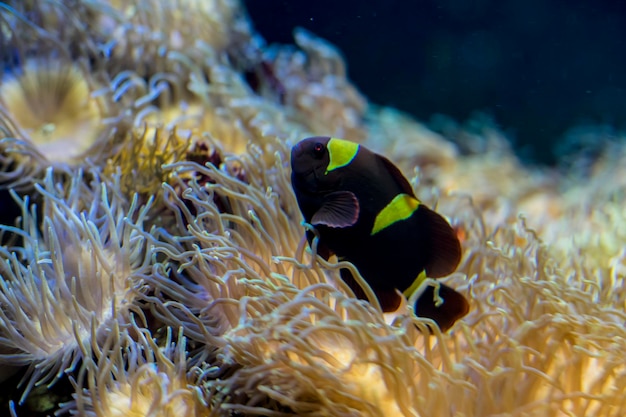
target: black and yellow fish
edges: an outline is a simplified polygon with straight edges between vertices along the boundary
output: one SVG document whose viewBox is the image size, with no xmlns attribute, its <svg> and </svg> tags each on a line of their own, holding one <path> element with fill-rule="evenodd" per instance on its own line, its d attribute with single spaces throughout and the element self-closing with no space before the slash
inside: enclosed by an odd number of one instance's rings
<svg viewBox="0 0 626 417">
<path fill-rule="evenodd" d="M 299 207 L 306 222 L 314 226 L 319 235 L 318 254 L 327 260 L 333 253 L 340 259 L 352 262 L 372 288 L 385 312 L 395 311 L 403 300 L 396 290 L 400 290 L 407 298 L 419 288 L 425 277 L 438 278 L 451 274 L 460 263 L 461 247 L 455 232 L 444 218 L 421 203 L 416 197 L 408 181 L 396 166 L 387 159 L 353 142 L 329 137 L 312 137 L 303 140 L 294 146 L 291 153 L 292 184 Z M 436 302 L 434 287 L 430 286 L 419 296 L 413 308 L 417 316 L 432 318 L 444 332 L 469 311 L 468 301 L 452 288 L 441 284 L 438 293 L 444 303 Z M 341 276 L 360 299 L 366 295 L 347 269 L 342 269 Z M 314 234 L 307 234 L 310 244 Z"/>
</svg>

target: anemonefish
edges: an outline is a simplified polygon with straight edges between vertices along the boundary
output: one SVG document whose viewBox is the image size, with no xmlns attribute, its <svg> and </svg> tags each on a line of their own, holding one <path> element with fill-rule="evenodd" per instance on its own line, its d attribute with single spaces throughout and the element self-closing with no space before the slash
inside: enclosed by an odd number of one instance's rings
<svg viewBox="0 0 626 417">
<path fill-rule="evenodd" d="M 292 185 L 300 209 L 305 221 L 313 226 L 319 235 L 318 254 L 327 259 L 334 253 L 339 259 L 352 262 L 375 293 L 384 312 L 396 311 L 403 300 L 397 289 L 408 298 L 420 287 L 425 277 L 438 278 L 449 275 L 457 268 L 462 254 L 460 243 L 452 227 L 443 217 L 420 202 L 416 197 L 410 184 L 397 167 L 387 159 L 354 142 L 330 137 L 311 137 L 298 142 L 291 151 Z M 434 287 L 428 286 L 413 305 L 415 315 L 433 319 L 444 332 L 469 311 L 469 305 L 464 296 L 441 283 L 436 295 Z M 363 290 L 347 269 L 341 269 L 341 276 L 359 298 L 366 298 Z M 314 235 L 310 232 L 306 234 L 311 244 Z"/>
</svg>

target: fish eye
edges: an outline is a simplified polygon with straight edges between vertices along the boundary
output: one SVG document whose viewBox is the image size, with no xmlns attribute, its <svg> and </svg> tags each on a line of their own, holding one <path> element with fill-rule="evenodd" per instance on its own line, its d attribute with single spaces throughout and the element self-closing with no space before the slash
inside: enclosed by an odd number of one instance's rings
<svg viewBox="0 0 626 417">
<path fill-rule="evenodd" d="M 318 143 L 315 144 L 313 149 L 314 155 L 315 157 L 319 159 L 323 157 L 325 148 L 323 144 L 318 142 Z"/>
</svg>

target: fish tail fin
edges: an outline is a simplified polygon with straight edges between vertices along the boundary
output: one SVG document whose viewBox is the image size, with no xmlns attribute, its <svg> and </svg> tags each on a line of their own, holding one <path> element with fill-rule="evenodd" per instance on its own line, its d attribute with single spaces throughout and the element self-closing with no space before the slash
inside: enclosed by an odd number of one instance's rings
<svg viewBox="0 0 626 417">
<path fill-rule="evenodd" d="M 438 290 L 435 286 L 427 285 L 423 293 L 416 300 L 414 306 L 414 311 L 417 316 L 432 319 L 437 323 L 442 332 L 445 332 L 453 326 L 455 322 L 466 315 L 469 311 L 469 304 L 464 296 L 450 287 L 440 283 Z"/>
</svg>

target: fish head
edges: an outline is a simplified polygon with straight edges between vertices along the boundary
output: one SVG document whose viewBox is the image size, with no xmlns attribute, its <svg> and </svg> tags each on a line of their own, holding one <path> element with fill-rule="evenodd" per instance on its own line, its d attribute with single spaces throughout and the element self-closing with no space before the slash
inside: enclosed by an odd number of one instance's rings
<svg viewBox="0 0 626 417">
<path fill-rule="evenodd" d="M 304 139 L 296 144 L 292 149 L 291 153 L 292 183 L 295 188 L 302 192 L 316 193 L 332 191 L 338 180 L 337 176 L 333 172 L 331 176 L 327 171 L 330 162 L 330 156 L 328 148 L 328 144 L 331 139 L 330 137 L 317 136 Z"/>
</svg>

